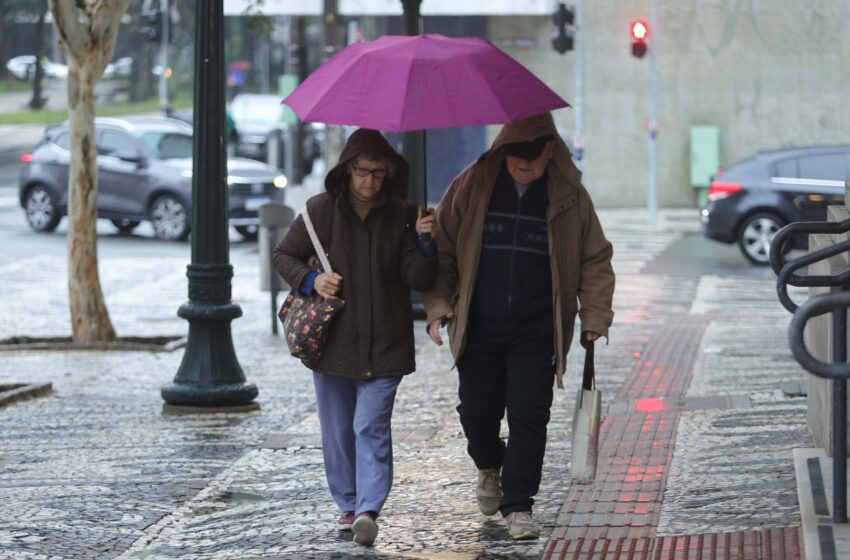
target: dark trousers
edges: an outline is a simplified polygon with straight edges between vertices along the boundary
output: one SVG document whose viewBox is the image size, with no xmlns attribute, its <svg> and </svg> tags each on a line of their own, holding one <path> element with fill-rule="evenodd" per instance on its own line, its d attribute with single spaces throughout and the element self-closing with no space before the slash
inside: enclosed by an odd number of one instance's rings
<svg viewBox="0 0 850 560">
<path fill-rule="evenodd" d="M 488 323 L 474 319 L 469 322 L 466 347 L 458 363 L 460 404 L 457 408 L 463 429 L 468 441 L 468 452 L 479 469 L 501 468 L 503 495 L 499 510 L 504 515 L 517 511 L 531 511 L 540 483 L 555 376 L 554 355 L 554 336 L 551 315 L 538 320 L 519 323 Z M 507 408 L 509 436 L 507 445 L 499 438 L 500 422 Z"/>
</svg>

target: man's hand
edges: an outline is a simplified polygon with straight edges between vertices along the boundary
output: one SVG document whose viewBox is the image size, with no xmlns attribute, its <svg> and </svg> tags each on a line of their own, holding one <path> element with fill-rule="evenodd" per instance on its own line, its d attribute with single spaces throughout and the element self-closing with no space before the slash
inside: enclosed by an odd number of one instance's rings
<svg viewBox="0 0 850 560">
<path fill-rule="evenodd" d="M 340 293 L 342 282 L 342 278 L 339 274 L 335 273 L 330 274 L 326 273 L 321 273 L 316 278 L 314 282 L 314 289 L 323 299 L 335 299 Z"/>
<path fill-rule="evenodd" d="M 436 345 L 441 346 L 443 343 L 440 333 L 440 329 L 443 322 L 454 318 L 454 313 L 450 310 L 443 319 L 438 319 L 433 321 L 428 327 L 428 333 L 431 338 Z"/>
<path fill-rule="evenodd" d="M 585 337 L 588 342 L 593 342 L 597 340 L 601 335 L 598 333 L 591 331 L 585 331 Z"/>
</svg>

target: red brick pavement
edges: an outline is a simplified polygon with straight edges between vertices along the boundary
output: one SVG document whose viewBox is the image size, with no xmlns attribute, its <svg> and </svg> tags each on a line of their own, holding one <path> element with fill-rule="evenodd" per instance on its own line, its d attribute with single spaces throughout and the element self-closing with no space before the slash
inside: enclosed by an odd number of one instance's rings
<svg viewBox="0 0 850 560">
<path fill-rule="evenodd" d="M 599 466 L 595 483 L 588 485 L 573 485 L 570 489 L 543 557 L 547 559 L 598 560 L 644 559 L 652 560 L 796 560 L 804 557 L 799 527 L 678 536 L 656 536 L 668 471 L 672 460 L 680 411 L 693 371 L 693 367 L 707 322 L 696 316 L 672 317 L 659 329 L 642 354 L 636 356 L 636 363 L 615 399 L 632 403 L 628 414 L 607 417 L 603 422 L 600 439 Z"/>
</svg>

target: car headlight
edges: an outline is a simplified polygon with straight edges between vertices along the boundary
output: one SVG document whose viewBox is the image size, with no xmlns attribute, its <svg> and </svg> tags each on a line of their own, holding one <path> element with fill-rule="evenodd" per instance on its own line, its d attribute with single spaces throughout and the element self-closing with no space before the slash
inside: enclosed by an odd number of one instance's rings
<svg viewBox="0 0 850 560">
<path fill-rule="evenodd" d="M 274 178 L 273 183 L 274 187 L 281 189 L 285 188 L 288 184 L 287 179 L 284 175 L 279 175 Z"/>
</svg>

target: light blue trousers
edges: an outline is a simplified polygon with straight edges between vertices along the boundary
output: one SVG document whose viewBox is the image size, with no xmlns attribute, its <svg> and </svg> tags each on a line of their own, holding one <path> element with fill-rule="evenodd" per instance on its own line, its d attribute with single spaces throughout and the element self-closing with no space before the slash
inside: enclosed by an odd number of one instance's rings
<svg viewBox="0 0 850 560">
<path fill-rule="evenodd" d="M 396 392 L 402 377 L 386 377 L 368 380 L 351 379 L 314 372 L 313 376 L 321 428 L 325 471 L 330 492 L 341 511 L 352 511 L 358 514 L 367 511 L 380 512 L 392 487 L 393 471 L 391 419 Z"/>
</svg>

